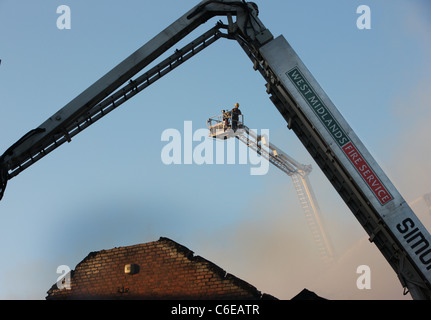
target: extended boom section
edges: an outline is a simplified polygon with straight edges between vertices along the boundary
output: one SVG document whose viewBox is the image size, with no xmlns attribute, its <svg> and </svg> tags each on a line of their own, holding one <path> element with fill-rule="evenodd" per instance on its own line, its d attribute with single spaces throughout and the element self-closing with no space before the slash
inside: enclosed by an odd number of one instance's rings
<svg viewBox="0 0 431 320">
<path fill-rule="evenodd" d="M 218 29 L 212 29 L 186 48 L 177 52 L 167 61 L 152 69 L 137 79 L 132 78 L 177 43 L 209 19 L 218 16 L 227 16 L 230 23 L 236 16 L 235 31 L 252 44 L 259 45 L 272 40 L 272 36 L 257 17 L 257 8 L 255 4 L 242 1 L 220 1 L 208 0 L 200 3 L 177 20 L 136 51 L 53 115 L 38 127 L 30 131 L 4 152 L 0 159 L 0 199 L 2 198 L 8 181 L 65 142 L 70 142 L 72 137 L 161 77 L 223 35 Z"/>
<path fill-rule="evenodd" d="M 300 163 L 272 143 L 268 141 L 269 139 L 265 136 L 260 136 L 243 124 L 234 136 L 240 141 L 266 159 L 276 167 L 291 177 L 292 181 L 309 228 L 316 244 L 320 255 L 324 263 L 330 265 L 335 259 L 334 251 L 327 235 L 323 224 L 321 211 L 309 179 L 309 175 L 312 170 L 311 165 L 305 165 Z"/>
<path fill-rule="evenodd" d="M 293 130 L 363 227 L 397 274 L 407 293 L 408 289 L 414 299 L 431 299 L 431 238 L 429 233 L 376 162 L 289 44 L 282 35 L 258 49 L 240 39 L 237 39 L 253 62 L 255 69 L 260 71 L 267 81 L 267 90 L 271 100 L 285 119 L 289 129 Z"/>
</svg>

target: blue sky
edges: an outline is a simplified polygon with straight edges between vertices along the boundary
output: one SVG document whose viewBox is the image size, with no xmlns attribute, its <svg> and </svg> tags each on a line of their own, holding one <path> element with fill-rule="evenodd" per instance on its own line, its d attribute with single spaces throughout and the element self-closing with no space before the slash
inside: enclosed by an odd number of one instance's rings
<svg viewBox="0 0 431 320">
<path fill-rule="evenodd" d="M 57 279 L 57 266 L 68 265 L 72 270 L 89 252 L 158 240 L 161 236 L 171 238 L 261 290 L 283 299 L 291 298 L 305 287 L 329 298 L 370 299 L 404 299 L 398 279 L 378 252 L 366 239 L 365 233 L 286 124 L 265 93 L 264 81 L 235 42 L 222 39 L 73 139 L 10 181 L 0 206 L 0 299 L 44 299 L 46 292 Z M 380 165 L 409 203 L 430 192 L 431 150 L 429 142 L 430 99 L 431 5 L 425 0 L 340 1 L 330 0 L 282 1 L 257 1 L 262 21 L 274 36 L 283 34 Z M 5 150 L 27 132 L 39 125 L 107 72 L 194 6 L 199 1 L 100 1 L 22 1 L 0 0 L 0 150 Z M 314 169 L 310 177 L 339 260 L 329 271 L 321 265 L 290 179 L 274 167 L 265 176 L 251 176 L 248 165 L 164 165 L 161 160 L 162 132 L 170 127 L 183 132 L 184 121 L 193 121 L 193 129 L 206 128 L 206 119 L 231 106 L 238 101 L 249 128 L 270 129 L 270 141 L 300 162 L 312 165 Z M 356 267 L 361 264 L 370 265 L 373 275 L 372 290 L 360 291 L 356 288 Z M 71 7 L 71 30 L 58 30 L 56 8 L 64 4 Z M 356 7 L 364 4 L 371 8 L 371 30 L 358 30 Z M 215 25 L 217 18 L 210 21 L 170 50 L 168 55 Z M 416 201 L 413 208 L 429 230 L 431 218 L 423 201 Z"/>
</svg>

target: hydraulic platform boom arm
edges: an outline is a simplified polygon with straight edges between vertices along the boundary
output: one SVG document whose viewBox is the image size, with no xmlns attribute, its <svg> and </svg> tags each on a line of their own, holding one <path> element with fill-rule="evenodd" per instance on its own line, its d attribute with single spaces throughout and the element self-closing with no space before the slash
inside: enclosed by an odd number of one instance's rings
<svg viewBox="0 0 431 320">
<path fill-rule="evenodd" d="M 276 167 L 291 177 L 293 183 L 302 208 L 304 212 L 308 225 L 319 250 L 322 258 L 325 263 L 330 263 L 334 261 L 334 251 L 324 228 L 321 216 L 321 212 L 310 182 L 308 177 L 312 170 L 311 165 L 305 165 L 300 163 L 269 141 L 268 137 L 259 135 L 255 132 L 243 124 L 240 129 L 234 135 L 237 139 L 266 159 Z"/>
<path fill-rule="evenodd" d="M 259 70 L 267 82 L 267 91 L 271 100 L 285 119 L 289 129 L 293 130 L 365 230 L 397 274 L 404 289 L 409 291 L 413 299 L 431 299 L 431 236 L 392 183 L 342 116 L 338 110 L 282 35 L 267 44 L 257 48 L 238 37 L 236 38 L 253 62 L 255 70 Z"/>
<path fill-rule="evenodd" d="M 129 81 L 135 75 L 199 26 L 203 24 L 209 19 L 217 15 L 226 16 L 231 20 L 233 16 L 237 17 L 237 27 L 235 32 L 239 33 L 249 41 L 258 43 L 271 40 L 272 36 L 259 20 L 256 13 L 257 7 L 253 4 L 249 4 L 243 1 L 220 1 L 209 0 L 202 2 L 185 14 L 115 67 L 69 103 L 49 118 L 37 128 L 32 130 L 21 138 L 0 157 L 0 200 L 4 192 L 7 181 L 60 145 L 65 141 L 70 141 L 72 130 L 80 132 L 82 128 L 81 124 L 85 122 L 87 126 L 93 122 L 94 110 L 102 109 L 104 105 L 111 104 L 115 105 L 116 101 L 123 95 L 120 91 L 114 97 L 113 92 Z M 124 89 L 130 91 L 137 86 L 131 81 Z M 126 101 L 129 97 L 124 93 Z"/>
</svg>

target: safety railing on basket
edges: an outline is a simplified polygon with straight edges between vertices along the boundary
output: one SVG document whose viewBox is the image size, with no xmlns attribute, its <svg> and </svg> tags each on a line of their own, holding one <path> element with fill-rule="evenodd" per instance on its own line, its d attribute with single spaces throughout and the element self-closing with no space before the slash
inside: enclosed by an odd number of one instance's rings
<svg viewBox="0 0 431 320">
<path fill-rule="evenodd" d="M 244 125 L 244 115 L 239 115 L 237 121 L 232 119 L 231 111 L 222 110 L 222 115 L 213 116 L 207 120 L 207 126 L 210 132 L 210 136 L 214 137 L 221 133 L 223 133 L 230 129 L 241 129 Z"/>
</svg>

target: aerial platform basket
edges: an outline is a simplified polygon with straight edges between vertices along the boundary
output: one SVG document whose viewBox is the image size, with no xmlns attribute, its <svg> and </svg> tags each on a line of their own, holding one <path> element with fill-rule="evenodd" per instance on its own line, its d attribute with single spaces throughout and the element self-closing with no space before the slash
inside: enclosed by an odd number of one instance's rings
<svg viewBox="0 0 431 320">
<path fill-rule="evenodd" d="M 237 124 L 236 129 L 232 127 L 232 119 L 230 113 L 223 110 L 223 114 L 211 117 L 207 121 L 207 126 L 209 130 L 209 137 L 224 140 L 246 133 L 244 123 L 244 119 L 243 115 L 239 115 Z"/>
</svg>

